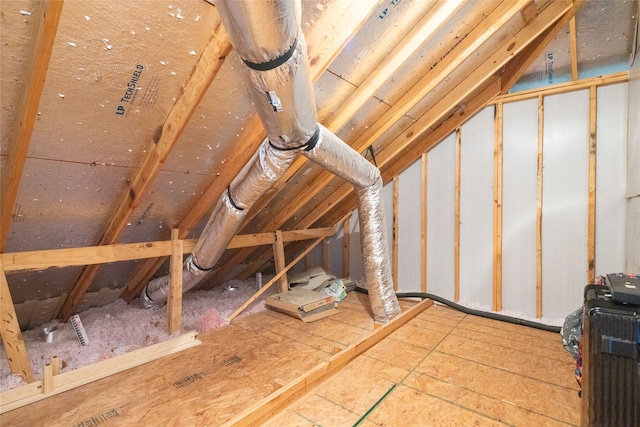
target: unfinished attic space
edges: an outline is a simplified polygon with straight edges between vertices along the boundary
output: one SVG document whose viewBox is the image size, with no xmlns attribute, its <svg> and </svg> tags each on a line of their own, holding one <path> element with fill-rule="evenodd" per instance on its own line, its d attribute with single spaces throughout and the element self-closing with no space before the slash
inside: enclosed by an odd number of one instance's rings
<svg viewBox="0 0 640 427">
<path fill-rule="evenodd" d="M 0 5 L 1 200 L 0 223 L 0 425 L 5 426 L 507 426 L 639 426 L 640 413 L 640 0 L 147 0 L 1 0 Z"/>
</svg>

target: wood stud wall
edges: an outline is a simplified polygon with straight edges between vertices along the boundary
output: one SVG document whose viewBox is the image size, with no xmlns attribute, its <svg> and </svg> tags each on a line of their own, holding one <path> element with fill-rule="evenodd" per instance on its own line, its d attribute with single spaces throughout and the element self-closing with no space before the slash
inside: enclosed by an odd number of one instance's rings
<svg viewBox="0 0 640 427">
<path fill-rule="evenodd" d="M 537 172 L 536 183 L 537 188 L 536 205 L 536 315 L 539 319 L 543 316 L 542 297 L 542 227 L 543 187 L 544 127 L 544 97 L 588 88 L 590 92 L 589 101 L 589 185 L 587 253 L 588 279 L 590 284 L 595 282 L 595 263 L 596 164 L 597 86 L 622 83 L 627 80 L 627 73 L 618 73 L 608 76 L 556 85 L 540 90 L 535 90 L 497 97 L 493 102 L 495 107 L 494 124 L 494 218 L 493 222 L 494 238 L 492 309 L 497 312 L 503 310 L 502 297 L 502 259 L 503 135 L 503 104 L 533 98 L 538 100 Z M 460 297 L 460 193 L 461 167 L 462 130 L 459 126 L 455 131 L 455 141 L 454 232 L 454 275 L 454 300 L 458 301 Z M 426 207 L 428 202 L 427 193 L 427 183 L 428 157 L 426 153 L 421 158 L 422 168 L 421 183 L 421 244 L 422 258 L 420 287 L 422 292 L 427 292 L 426 273 L 429 267 L 426 261 L 426 228 L 428 220 Z M 397 223 L 398 211 L 398 199 L 402 197 L 401 190 L 398 186 L 398 174 L 393 179 L 393 210 L 394 214 L 392 252 L 393 272 L 397 275 L 398 251 L 398 228 L 404 225 Z"/>
</svg>

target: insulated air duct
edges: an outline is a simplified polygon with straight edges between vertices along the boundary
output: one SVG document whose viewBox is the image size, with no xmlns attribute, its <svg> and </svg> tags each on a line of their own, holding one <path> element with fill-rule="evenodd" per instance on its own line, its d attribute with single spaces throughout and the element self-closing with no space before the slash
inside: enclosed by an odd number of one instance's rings
<svg viewBox="0 0 640 427">
<path fill-rule="evenodd" d="M 300 29 L 300 2 L 295 0 L 271 1 L 239 0 L 217 0 L 215 3 L 230 40 L 245 65 L 243 75 L 267 135 L 257 153 L 230 185 L 227 191 L 218 202 L 194 250 L 184 263 L 183 276 L 183 293 L 201 281 L 216 264 L 232 238 L 238 232 L 249 209 L 285 172 L 295 157 L 300 152 L 314 162 L 354 185 L 357 191 L 365 276 L 368 285 L 374 317 L 378 322 L 387 322 L 401 312 L 393 288 L 381 198 L 382 182 L 379 170 L 345 143 L 317 122 L 314 97 L 303 33 Z M 142 292 L 142 302 L 147 307 L 158 307 L 166 302 L 169 277 L 165 276 L 151 281 Z"/>
</svg>

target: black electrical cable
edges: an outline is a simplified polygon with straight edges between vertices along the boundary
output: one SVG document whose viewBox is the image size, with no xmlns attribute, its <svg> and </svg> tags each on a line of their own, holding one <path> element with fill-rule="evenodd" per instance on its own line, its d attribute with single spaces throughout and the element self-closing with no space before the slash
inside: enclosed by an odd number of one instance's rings
<svg viewBox="0 0 640 427">
<path fill-rule="evenodd" d="M 406 292 L 404 293 L 396 293 L 397 298 L 415 298 L 430 299 L 439 302 L 464 313 L 486 318 L 529 327 L 556 333 L 560 333 L 561 327 L 547 325 L 514 317 L 472 309 L 448 300 L 439 296 L 428 293 L 414 292 Z M 354 288 L 358 292 L 368 294 L 368 290 L 358 287 Z"/>
</svg>

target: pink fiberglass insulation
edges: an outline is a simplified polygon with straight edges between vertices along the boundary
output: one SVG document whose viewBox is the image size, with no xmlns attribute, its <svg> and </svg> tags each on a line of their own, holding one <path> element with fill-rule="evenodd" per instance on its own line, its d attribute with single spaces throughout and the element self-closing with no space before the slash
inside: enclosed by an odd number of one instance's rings
<svg viewBox="0 0 640 427">
<path fill-rule="evenodd" d="M 91 308 L 79 314 L 89 340 L 88 346 L 81 346 L 70 323 L 59 323 L 54 320 L 37 328 L 23 332 L 23 336 L 32 368 L 37 379 L 42 379 L 44 365 L 50 363 L 52 356 L 57 356 L 61 363 L 61 372 L 65 372 L 141 348 L 164 341 L 170 338 L 166 330 L 166 307 L 150 311 L 144 308 L 136 301 L 129 305 L 119 299 L 105 306 Z M 182 316 L 183 331 L 195 330 L 201 333 L 226 325 L 230 315 L 246 301 L 258 291 L 254 278 L 244 281 L 233 280 L 209 291 L 193 291 L 183 295 Z M 3 350 L 0 359 L 0 392 L 27 384 L 19 376 L 11 373 L 6 355 Z M 265 309 L 264 301 L 268 296 L 278 292 L 278 287 L 274 285 L 240 315 L 245 316 Z M 54 329 L 52 342 L 46 343 L 43 328 Z M 263 280 L 268 281 L 270 277 L 265 276 Z"/>
</svg>

